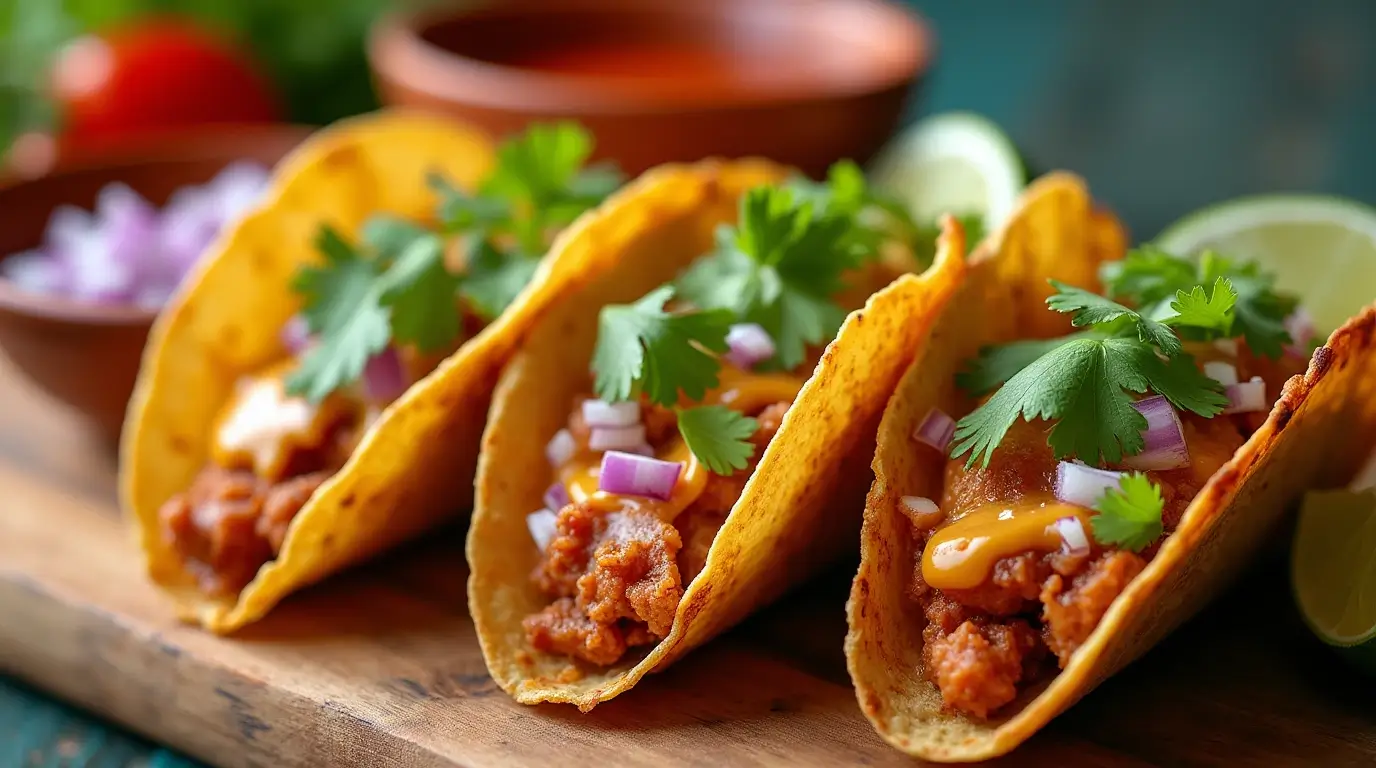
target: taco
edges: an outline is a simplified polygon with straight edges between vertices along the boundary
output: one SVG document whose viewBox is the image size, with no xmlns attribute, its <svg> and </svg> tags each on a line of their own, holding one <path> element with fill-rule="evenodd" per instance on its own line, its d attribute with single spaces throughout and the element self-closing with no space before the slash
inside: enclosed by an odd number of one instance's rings
<svg viewBox="0 0 1376 768">
<path fill-rule="evenodd" d="M 174 596 L 183 617 L 223 633 L 259 618 L 290 592 L 428 529 L 469 505 L 481 429 L 497 376 L 528 325 L 578 272 L 539 266 L 553 235 L 619 183 L 608 170 L 581 168 L 591 149 L 589 136 L 572 124 L 538 126 L 495 147 L 476 130 L 447 120 L 402 112 L 353 118 L 318 133 L 279 165 L 263 204 L 222 235 L 155 324 L 147 348 L 122 448 L 121 499 L 139 533 L 151 578 Z"/>
<path fill-rule="evenodd" d="M 586 710 L 631 688 L 644 674 L 663 668 L 853 547 L 884 388 L 893 386 L 925 334 L 925 325 L 895 319 L 935 316 L 964 271 L 962 230 L 948 219 L 934 264 L 919 277 L 905 213 L 871 194 L 854 164 L 838 164 L 825 185 L 791 179 L 788 171 L 760 160 L 661 168 L 627 188 L 622 205 L 600 208 L 555 259 L 581 259 L 583 250 L 614 266 L 564 294 L 536 324 L 501 379 L 485 434 L 467 550 L 470 565 L 469 604 L 489 670 L 498 684 L 522 703 L 565 702 Z"/>
<path fill-rule="evenodd" d="M 861 563 L 848 604 L 847 661 L 862 709 L 884 739 L 913 756 L 940 761 L 975 761 L 1006 753 L 1169 632 L 1213 596 L 1268 538 L 1285 509 L 1305 488 L 1349 478 L 1376 423 L 1376 356 L 1370 354 L 1376 310 L 1368 310 L 1313 352 L 1297 300 L 1254 265 L 1209 252 L 1186 260 L 1147 246 L 1125 253 L 1124 233 L 1113 218 L 1095 209 L 1081 180 L 1056 173 L 1032 184 L 1010 222 L 973 254 L 965 279 L 897 388 L 882 419 L 862 533 Z"/>
</svg>

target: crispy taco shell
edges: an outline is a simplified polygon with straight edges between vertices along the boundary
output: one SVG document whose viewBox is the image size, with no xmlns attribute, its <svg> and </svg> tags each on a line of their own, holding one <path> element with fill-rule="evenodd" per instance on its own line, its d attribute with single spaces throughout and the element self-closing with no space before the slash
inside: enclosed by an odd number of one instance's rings
<svg viewBox="0 0 1376 768">
<path fill-rule="evenodd" d="M 542 267 L 521 297 L 503 314 L 382 413 L 344 466 L 312 496 L 291 523 L 277 559 L 268 562 L 236 597 L 212 598 L 200 590 L 158 528 L 159 505 L 185 489 L 206 462 L 214 421 L 239 379 L 285 357 L 278 331 L 301 307 L 290 285 L 299 268 L 318 259 L 313 240 L 323 222 L 352 237 L 370 215 L 385 213 L 418 220 L 431 220 L 437 200 L 425 177 L 436 170 L 460 188 L 473 189 L 492 167 L 495 150 L 487 137 L 462 123 L 413 113 L 387 112 L 343 121 L 314 135 L 279 165 L 262 205 L 224 233 L 153 326 L 122 444 L 121 501 L 136 528 L 152 580 L 172 594 L 182 616 L 217 632 L 229 632 L 262 616 L 289 593 L 406 540 L 469 507 L 482 427 L 498 374 L 533 318 L 569 282 L 583 277 L 579 270 Z"/>
<path fill-rule="evenodd" d="M 466 548 L 470 565 L 469 603 L 489 671 L 500 686 L 522 703 L 559 702 L 575 704 L 585 711 L 631 688 L 647 673 L 661 669 L 852 548 L 869 475 L 866 468 L 886 389 L 892 389 L 963 272 L 963 235 L 953 222 L 946 225 L 935 266 L 921 276 L 905 275 L 871 297 L 897 273 L 878 269 L 850 306 L 855 307 L 794 402 L 710 548 L 704 570 L 686 586 L 668 635 L 654 646 L 634 650 L 611 668 L 585 667 L 570 675 L 571 661 L 531 650 L 521 621 L 550 602 L 531 583 L 530 574 L 541 557 L 527 530 L 526 515 L 543 506 L 542 493 L 551 472 L 543 447 L 565 422 L 574 396 L 586 390 L 600 307 L 633 301 L 670 279 L 713 248 L 713 229 L 735 218 L 739 197 L 752 186 L 783 180 L 786 170 L 757 160 L 661 168 L 639 180 L 617 205 L 603 206 L 557 256 L 561 262 L 599 260 L 613 266 L 566 292 L 534 328 L 498 384 L 479 464 L 475 510 Z"/>
<path fill-rule="evenodd" d="M 1369 309 L 1334 334 L 1314 355 L 1307 372 L 1288 381 L 1266 422 L 1207 483 L 1154 559 L 1110 607 L 1091 636 L 1052 680 L 1026 690 L 994 719 L 983 721 L 943 709 L 941 693 L 922 671 L 924 614 L 908 592 L 917 551 L 899 499 L 906 495 L 941 498 L 945 459 L 916 447 L 911 435 L 932 407 L 954 414 L 968 413 L 974 404 L 955 388 L 954 375 L 982 346 L 1069 331 L 1062 318 L 1046 311 L 1047 277 L 1094 288 L 1098 263 L 1123 257 L 1125 236 L 1109 215 L 1095 212 L 1084 184 L 1076 177 L 1056 173 L 1032 184 L 1011 221 L 972 257 L 966 278 L 889 402 L 879 430 L 874 474 L 862 527 L 861 563 L 848 604 L 847 662 L 862 709 L 885 741 L 914 756 L 937 761 L 977 761 L 1007 753 L 1123 666 L 1138 657 L 1217 594 L 1264 543 L 1289 505 L 1307 488 L 1344 483 L 1368 451 L 1376 421 L 1376 354 L 1372 354 L 1376 308 Z"/>
</svg>

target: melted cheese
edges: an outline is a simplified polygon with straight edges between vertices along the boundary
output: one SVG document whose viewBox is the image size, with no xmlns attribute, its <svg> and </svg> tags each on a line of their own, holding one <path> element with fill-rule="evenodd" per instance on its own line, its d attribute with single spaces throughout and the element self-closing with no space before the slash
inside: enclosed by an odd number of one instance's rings
<svg viewBox="0 0 1376 768">
<path fill-rule="evenodd" d="M 211 447 L 211 459 L 221 466 L 232 468 L 248 468 L 262 478 L 278 480 L 286 469 L 286 463 L 294 448 L 320 446 L 325 440 L 327 431 L 358 406 L 342 395 L 332 395 L 318 404 L 286 394 L 284 379 L 292 364 L 288 362 L 269 369 L 259 375 L 242 379 L 218 418 Z"/>
<path fill-rule="evenodd" d="M 927 584 L 937 589 L 967 589 L 977 587 L 990 577 L 995 563 L 1000 559 L 1029 551 L 1048 552 L 1059 548 L 1063 539 L 1053 525 L 1057 519 L 1070 516 L 1080 518 L 1088 537 L 1090 529 L 1088 509 L 1059 502 L 1048 496 L 1033 496 L 1016 502 L 985 505 L 974 509 L 936 531 L 929 540 L 922 556 L 922 575 Z"/>
</svg>

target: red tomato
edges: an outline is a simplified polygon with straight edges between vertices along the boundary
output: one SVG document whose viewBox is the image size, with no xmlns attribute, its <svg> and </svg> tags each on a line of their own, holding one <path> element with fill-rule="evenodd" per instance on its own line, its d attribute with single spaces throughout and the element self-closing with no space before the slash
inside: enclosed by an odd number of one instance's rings
<svg viewBox="0 0 1376 768">
<path fill-rule="evenodd" d="M 86 139 L 101 139 L 153 129 L 209 123 L 274 121 L 279 115 L 277 98 L 268 82 L 256 72 L 246 57 L 226 42 L 190 24 L 173 20 L 154 20 L 76 39 L 60 52 L 50 77 L 54 94 L 63 108 L 63 138 L 77 144 Z"/>
</svg>

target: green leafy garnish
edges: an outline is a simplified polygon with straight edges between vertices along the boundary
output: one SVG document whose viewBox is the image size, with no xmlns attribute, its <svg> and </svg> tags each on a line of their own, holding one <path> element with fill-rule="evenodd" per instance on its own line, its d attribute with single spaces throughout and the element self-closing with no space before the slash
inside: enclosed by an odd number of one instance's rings
<svg viewBox="0 0 1376 768">
<path fill-rule="evenodd" d="M 746 468 L 756 446 L 748 440 L 758 428 L 758 422 L 724 406 L 714 405 L 680 409 L 677 411 L 679 432 L 693 455 L 713 472 L 722 475 Z"/>
<path fill-rule="evenodd" d="M 1162 517 L 1164 502 L 1159 488 L 1142 473 L 1130 473 L 1121 478 L 1118 488 L 1109 488 L 1093 508 L 1097 513 L 1090 520 L 1095 539 L 1103 545 L 1116 546 L 1139 552 L 1152 544 L 1163 532 Z"/>
<path fill-rule="evenodd" d="M 937 244 L 941 231 L 939 222 L 934 221 L 917 227 L 910 241 L 912 249 L 920 264 L 929 265 L 935 260 Z M 986 233 L 983 215 L 976 213 L 966 213 L 964 214 L 953 214 L 964 232 L 967 251 L 972 251 L 983 239 Z"/>
<path fill-rule="evenodd" d="M 1046 301 L 1051 309 L 1072 314 L 1072 325 L 1092 329 L 1050 341 L 1033 340 L 986 348 L 957 381 L 977 394 L 1004 383 L 989 400 L 957 423 L 951 457 L 969 454 L 967 467 L 981 460 L 985 466 L 1016 419 L 1056 421 L 1047 438 L 1058 459 L 1077 457 L 1089 463 L 1114 462 L 1143 451 L 1146 420 L 1132 405 L 1134 398 L 1128 393 L 1143 394 L 1150 389 L 1164 396 L 1177 408 L 1212 418 L 1229 403 L 1217 382 L 1199 372 L 1190 356 L 1185 353 L 1175 329 L 1206 330 L 1231 323 L 1231 289 L 1226 280 L 1216 281 L 1212 295 L 1177 292 L 1174 311 L 1157 321 L 1110 299 L 1052 280 L 1058 292 Z"/>
<path fill-rule="evenodd" d="M 775 364 L 788 370 L 803 362 L 807 346 L 820 344 L 834 336 L 846 314 L 830 298 L 843 287 L 842 276 L 847 269 L 859 266 L 860 256 L 845 245 L 851 225 L 848 217 L 835 213 L 818 213 L 810 201 L 798 201 L 788 188 L 762 187 L 749 191 L 742 199 L 738 226 L 718 229 L 716 251 L 697 260 L 675 283 L 682 298 L 700 308 L 728 310 L 740 322 L 756 322 L 768 331 L 776 344 Z"/>
<path fill-rule="evenodd" d="M 811 204 L 817 212 L 846 219 L 850 226 L 841 238 L 839 247 L 862 260 L 876 257 L 884 240 L 893 239 L 912 245 L 919 239 L 919 228 L 906 207 L 901 202 L 872 189 L 859 166 L 849 159 L 835 162 L 829 169 L 827 182 L 819 183 L 803 177 L 793 178 L 786 186 L 798 199 Z M 923 267 L 930 264 L 932 256 L 925 258 L 914 248 Z"/>
<path fill-rule="evenodd" d="M 670 406 L 678 402 L 680 393 L 689 400 L 699 400 L 717 384 L 721 363 L 711 352 L 727 352 L 726 335 L 734 319 L 728 310 L 665 311 L 665 304 L 675 295 L 672 286 L 661 286 L 632 305 L 610 305 L 602 308 L 599 317 L 599 332 L 592 365 L 596 374 L 594 388 L 599 398 L 608 402 L 626 401 L 641 392 L 653 403 Z"/>
<path fill-rule="evenodd" d="M 1291 340 L 1284 324 L 1287 317 L 1294 312 L 1298 302 L 1296 296 L 1276 292 L 1274 275 L 1263 272 L 1257 263 L 1229 259 L 1207 250 L 1194 261 L 1179 258 L 1148 244 L 1128 252 L 1123 261 L 1106 263 L 1101 273 L 1108 297 L 1130 301 L 1145 315 L 1156 316 L 1168 310 L 1164 305 L 1178 299 L 1180 291 L 1191 295 L 1197 287 L 1217 285 L 1219 278 L 1226 279 L 1235 296 L 1230 327 L 1203 336 L 1209 338 L 1241 336 L 1253 352 L 1277 359 Z"/>
<path fill-rule="evenodd" d="M 501 314 L 531 279 L 553 233 L 600 200 L 620 183 L 619 173 L 582 168 L 592 149 L 592 137 L 575 124 L 537 125 L 499 146 L 497 166 L 476 195 L 469 195 L 434 174 L 428 180 L 439 196 L 440 233 L 394 216 L 375 216 L 363 225 L 358 248 L 327 226 L 322 228 L 316 244 L 324 257 L 322 264 L 303 268 L 292 285 L 302 297 L 308 328 L 320 338 L 288 380 L 289 391 L 316 400 L 359 379 L 368 359 L 391 343 L 413 346 L 424 352 L 440 351 L 453 344 L 463 330 L 459 301 L 488 321 Z M 446 263 L 447 238 L 456 238 L 466 249 L 466 262 L 455 272 Z"/>
<path fill-rule="evenodd" d="M 383 287 L 380 280 L 380 263 L 363 257 L 332 228 L 323 226 L 317 238 L 317 246 L 324 258 L 323 265 L 302 268 L 292 286 L 306 300 L 303 314 L 309 330 L 320 338 L 320 343 L 304 356 L 299 366 L 286 380 L 287 392 L 318 401 L 340 387 L 359 378 L 369 358 L 386 347 L 391 337 L 389 308 L 382 305 Z"/>
</svg>

